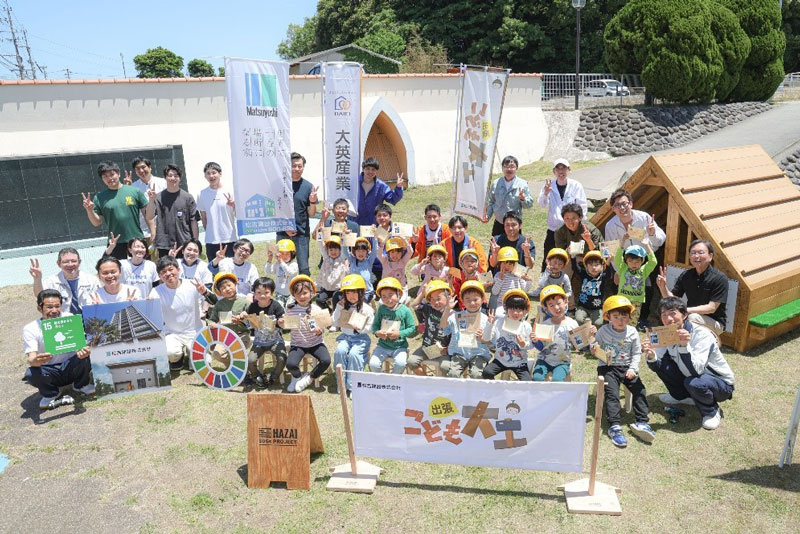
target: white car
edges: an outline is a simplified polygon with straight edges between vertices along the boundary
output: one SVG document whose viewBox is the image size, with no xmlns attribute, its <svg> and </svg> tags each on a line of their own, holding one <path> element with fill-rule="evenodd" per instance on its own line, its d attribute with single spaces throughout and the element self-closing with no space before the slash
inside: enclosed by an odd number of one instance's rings
<svg viewBox="0 0 800 534">
<path fill-rule="evenodd" d="M 587 83 L 584 89 L 584 96 L 600 97 L 615 96 L 630 96 L 630 91 L 628 87 L 623 85 L 618 81 L 613 79 L 602 79 L 600 80 L 593 80 Z"/>
</svg>

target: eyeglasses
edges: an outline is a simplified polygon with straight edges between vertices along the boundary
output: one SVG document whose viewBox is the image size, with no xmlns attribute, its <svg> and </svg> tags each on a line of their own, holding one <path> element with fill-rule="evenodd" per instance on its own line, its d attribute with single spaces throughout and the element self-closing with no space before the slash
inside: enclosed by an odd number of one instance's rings
<svg viewBox="0 0 800 534">
<path fill-rule="evenodd" d="M 513 165 L 505 165 L 501 168 L 506 169 L 512 170 L 517 168 L 517 166 L 512 164 Z"/>
<path fill-rule="evenodd" d="M 632 204 L 628 201 L 622 201 L 624 202 L 619 202 L 614 204 L 613 207 L 617 209 L 626 209 Z"/>
<path fill-rule="evenodd" d="M 693 250 L 689 252 L 690 257 L 691 256 L 702 256 L 706 255 L 707 252 L 702 250 Z"/>
</svg>

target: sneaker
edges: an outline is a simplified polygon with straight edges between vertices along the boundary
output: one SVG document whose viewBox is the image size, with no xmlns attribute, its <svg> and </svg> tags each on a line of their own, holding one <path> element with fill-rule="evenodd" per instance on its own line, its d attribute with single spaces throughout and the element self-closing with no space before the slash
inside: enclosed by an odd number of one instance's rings
<svg viewBox="0 0 800 534">
<path fill-rule="evenodd" d="M 298 380 L 295 386 L 295 392 L 299 393 L 305 389 L 312 383 L 313 379 L 309 374 L 305 374 Z"/>
<path fill-rule="evenodd" d="M 717 412 L 712 416 L 704 416 L 702 419 L 702 427 L 707 430 L 715 430 L 720 424 L 723 417 L 722 409 L 718 408 Z"/>
<path fill-rule="evenodd" d="M 611 439 L 613 444 L 619 448 L 623 448 L 627 447 L 627 440 L 624 435 L 622 427 L 619 425 L 613 425 L 608 429 L 608 434 Z"/>
<path fill-rule="evenodd" d="M 40 410 L 44 411 L 47 410 L 51 410 L 57 408 L 61 406 L 70 405 L 74 404 L 74 399 L 68 395 L 64 395 L 59 398 L 43 398 L 40 402 Z M 45 405 L 45 400 L 47 402 Z"/>
<path fill-rule="evenodd" d="M 346 394 L 348 399 L 352 400 L 352 390 L 347 390 Z"/>
<path fill-rule="evenodd" d="M 650 326 L 650 325 L 649 321 L 645 320 L 639 320 L 637 324 L 637 329 L 642 332 L 645 332 Z"/>
<path fill-rule="evenodd" d="M 637 437 L 643 441 L 647 443 L 652 443 L 655 437 L 655 433 L 649 425 L 648 423 L 641 422 L 637 422 L 630 425 L 630 429 L 633 434 Z"/>
<path fill-rule="evenodd" d="M 184 362 L 185 358 L 181 356 L 181 359 L 177 361 L 174 362 L 170 361 L 169 363 L 169 367 L 170 371 L 179 371 L 183 369 L 184 367 Z"/>
<path fill-rule="evenodd" d="M 659 394 L 659 399 L 662 403 L 667 404 L 674 404 L 695 405 L 695 401 L 690 397 L 683 399 L 678 399 L 674 398 L 671 394 L 667 393 Z"/>
<path fill-rule="evenodd" d="M 295 392 L 296 392 L 296 386 L 298 382 L 301 379 L 293 377 L 287 387 L 286 391 L 290 393 Z"/>
<path fill-rule="evenodd" d="M 39 404 L 39 407 L 42 411 L 54 408 L 56 406 L 50 406 L 57 401 L 57 397 L 42 397 Z"/>
<path fill-rule="evenodd" d="M 264 374 L 258 373 L 255 377 L 255 381 L 257 389 L 263 389 L 267 387 L 267 384 L 263 375 Z"/>
<path fill-rule="evenodd" d="M 86 396 L 94 396 L 96 393 L 96 389 L 94 384 L 90 382 L 86 385 L 80 388 L 76 388 L 73 384 L 73 389 L 79 393 Z"/>
</svg>

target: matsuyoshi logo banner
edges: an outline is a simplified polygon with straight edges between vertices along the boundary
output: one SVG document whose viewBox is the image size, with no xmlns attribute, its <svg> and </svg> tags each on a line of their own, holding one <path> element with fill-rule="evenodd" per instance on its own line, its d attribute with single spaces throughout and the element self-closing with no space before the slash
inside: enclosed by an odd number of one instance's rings
<svg viewBox="0 0 800 534">
<path fill-rule="evenodd" d="M 582 472 L 588 389 L 586 383 L 540 383 L 449 379 L 355 372 L 351 374 L 352 388 L 355 451 L 357 455 L 400 460 L 570 472 Z"/>
<path fill-rule="evenodd" d="M 242 235 L 295 229 L 293 194 L 291 180 L 288 63 L 274 62 L 225 58 L 227 100 L 231 147 L 233 181 L 238 233 Z"/>
<path fill-rule="evenodd" d="M 360 102 L 361 98 L 361 79 L 362 69 L 360 64 L 349 62 L 338 62 L 334 63 L 323 63 L 321 68 L 323 85 L 323 117 L 324 127 L 323 146 L 324 168 L 324 188 L 326 200 L 342 198 L 349 199 L 354 207 L 358 205 L 358 179 L 360 167 L 360 156 L 361 138 L 360 134 L 361 116 Z"/>
<path fill-rule="evenodd" d="M 459 103 L 459 121 L 457 129 L 456 155 L 454 174 L 455 191 L 453 208 L 456 213 L 473 216 L 479 218 L 484 214 L 488 190 L 490 185 L 492 166 L 509 71 L 498 71 L 467 69 L 462 69 L 462 88 Z"/>
</svg>

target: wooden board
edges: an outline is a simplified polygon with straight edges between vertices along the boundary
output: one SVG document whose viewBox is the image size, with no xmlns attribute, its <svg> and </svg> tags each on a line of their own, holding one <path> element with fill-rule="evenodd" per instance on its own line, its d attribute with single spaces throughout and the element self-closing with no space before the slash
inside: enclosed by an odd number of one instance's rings
<svg viewBox="0 0 800 534">
<path fill-rule="evenodd" d="M 360 460 L 359 459 L 356 463 L 357 476 L 352 474 L 350 463 L 342 464 L 330 469 L 331 476 L 327 485 L 326 489 L 330 491 L 337 491 L 357 493 L 365 493 L 369 494 L 373 493 L 376 486 L 379 475 L 383 473 L 384 469 Z"/>
<path fill-rule="evenodd" d="M 800 227 L 800 219 L 796 216 L 800 209 L 800 195 L 797 200 L 771 206 L 753 209 L 744 212 L 727 215 L 705 220 L 706 227 L 723 247 L 731 246 L 735 244 L 792 228 Z"/>
<path fill-rule="evenodd" d="M 589 478 L 579 480 L 574 481 L 558 487 L 565 495 L 568 512 L 577 514 L 622 515 L 622 511 L 617 494 L 622 490 L 595 480 L 594 495 L 588 494 Z"/>
<path fill-rule="evenodd" d="M 792 200 L 800 199 L 800 193 L 794 185 L 787 179 L 783 177 L 778 177 L 773 179 L 751 183 L 733 185 L 706 191 L 687 193 L 684 196 L 687 203 L 701 218 L 707 219 L 719 216 L 777 204 Z"/>
<path fill-rule="evenodd" d="M 784 263 L 798 258 L 800 254 L 800 227 L 783 232 L 777 233 L 736 245 L 725 247 L 724 252 L 737 267 L 745 278 L 752 272 L 765 269 L 770 266 Z"/>
<path fill-rule="evenodd" d="M 310 397 L 303 395 L 251 393 L 247 395 L 248 435 L 248 487 L 266 488 L 274 481 L 286 482 L 288 489 L 310 489 L 310 453 L 324 452 L 324 450 Z"/>
</svg>

